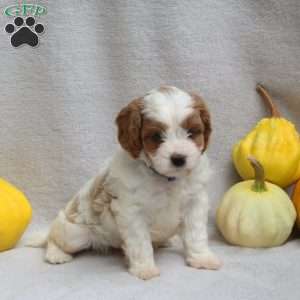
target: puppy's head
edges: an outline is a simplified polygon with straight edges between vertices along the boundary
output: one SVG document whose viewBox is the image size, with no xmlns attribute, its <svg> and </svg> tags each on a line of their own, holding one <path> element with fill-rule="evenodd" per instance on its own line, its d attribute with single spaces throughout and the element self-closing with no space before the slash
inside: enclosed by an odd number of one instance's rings
<svg viewBox="0 0 300 300">
<path fill-rule="evenodd" d="M 123 108 L 117 117 L 116 121 L 118 128 L 118 138 L 121 145 L 134 159 L 137 159 L 145 157 L 156 171 L 165 176 L 178 176 L 186 174 L 195 166 L 201 155 L 207 148 L 211 131 L 210 115 L 202 99 L 197 94 L 189 94 L 174 87 L 166 86 L 156 90 L 152 90 L 142 98 L 134 100 L 127 106 Z"/>
</svg>

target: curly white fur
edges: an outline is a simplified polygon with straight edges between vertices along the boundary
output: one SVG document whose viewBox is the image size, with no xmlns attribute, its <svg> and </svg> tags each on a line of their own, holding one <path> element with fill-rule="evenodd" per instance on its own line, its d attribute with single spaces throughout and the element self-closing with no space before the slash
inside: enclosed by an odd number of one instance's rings
<svg viewBox="0 0 300 300">
<path fill-rule="evenodd" d="M 172 87 L 172 92 L 162 93 L 157 90 L 152 91 L 146 96 L 144 113 L 153 118 L 168 125 L 165 141 L 152 158 L 152 166 L 159 170 L 161 174 L 175 176 L 176 180 L 168 181 L 166 177 L 159 175 L 149 168 L 149 159 L 142 151 L 138 159 L 132 158 L 129 153 L 120 148 L 107 163 L 101 172 L 87 183 L 58 215 L 54 221 L 47 238 L 46 260 L 51 263 L 61 263 L 70 261 L 73 253 L 89 248 L 104 250 L 112 247 L 123 249 L 129 262 L 129 272 L 142 279 L 149 279 L 160 274 L 153 256 L 153 245 L 160 245 L 176 234 L 180 234 L 184 246 L 186 261 L 190 266 L 197 268 L 218 269 L 221 264 L 219 260 L 208 248 L 206 227 L 208 206 L 208 197 L 204 187 L 209 178 L 210 168 L 208 158 L 188 139 L 187 135 L 179 125 L 182 120 L 192 111 L 191 105 L 191 98 L 184 92 Z M 187 163 L 183 170 L 178 170 L 169 164 L 169 157 L 174 151 L 184 154 L 187 158 Z"/>
</svg>

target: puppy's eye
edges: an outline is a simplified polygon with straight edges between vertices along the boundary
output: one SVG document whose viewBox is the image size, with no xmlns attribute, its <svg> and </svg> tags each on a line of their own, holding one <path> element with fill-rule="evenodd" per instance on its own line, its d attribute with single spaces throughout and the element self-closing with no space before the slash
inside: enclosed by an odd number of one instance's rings
<svg viewBox="0 0 300 300">
<path fill-rule="evenodd" d="M 187 133 L 188 137 L 190 138 L 194 138 L 202 133 L 201 129 L 197 128 L 192 128 L 188 130 Z"/>
<path fill-rule="evenodd" d="M 161 143 L 163 140 L 162 134 L 160 132 L 156 132 L 152 134 L 151 137 L 150 137 L 153 142 L 157 143 Z"/>
</svg>

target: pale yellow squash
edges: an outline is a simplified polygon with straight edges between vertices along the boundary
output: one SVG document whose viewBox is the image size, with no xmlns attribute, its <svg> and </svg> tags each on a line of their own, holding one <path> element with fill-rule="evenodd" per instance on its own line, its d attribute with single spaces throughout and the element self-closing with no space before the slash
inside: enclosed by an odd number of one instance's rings
<svg viewBox="0 0 300 300">
<path fill-rule="evenodd" d="M 287 193 L 279 187 L 271 183 L 264 181 L 264 175 L 263 168 L 256 159 L 250 158 L 252 166 L 255 168 L 255 180 L 247 180 L 234 185 L 225 194 L 218 208 L 216 219 L 218 228 L 224 237 L 229 243 L 240 246 L 257 248 L 260 247 L 272 247 L 281 245 L 287 240 L 292 230 L 296 217 L 296 211 Z"/>
</svg>

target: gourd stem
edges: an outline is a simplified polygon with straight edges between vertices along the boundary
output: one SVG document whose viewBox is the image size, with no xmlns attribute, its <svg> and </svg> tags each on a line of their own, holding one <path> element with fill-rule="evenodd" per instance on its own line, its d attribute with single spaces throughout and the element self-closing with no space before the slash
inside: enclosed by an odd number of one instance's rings
<svg viewBox="0 0 300 300">
<path fill-rule="evenodd" d="M 264 169 L 260 162 L 253 157 L 254 156 L 249 156 L 248 159 L 250 162 L 254 170 L 255 174 L 255 180 L 253 185 L 252 188 L 255 192 L 262 192 L 267 191 L 267 188 L 265 182 L 265 174 Z"/>
<path fill-rule="evenodd" d="M 271 97 L 265 88 L 260 84 L 258 84 L 256 88 L 257 92 L 261 95 L 262 98 L 269 107 L 271 111 L 272 117 L 275 117 L 280 118 L 281 116 L 279 111 L 278 110 Z"/>
</svg>

